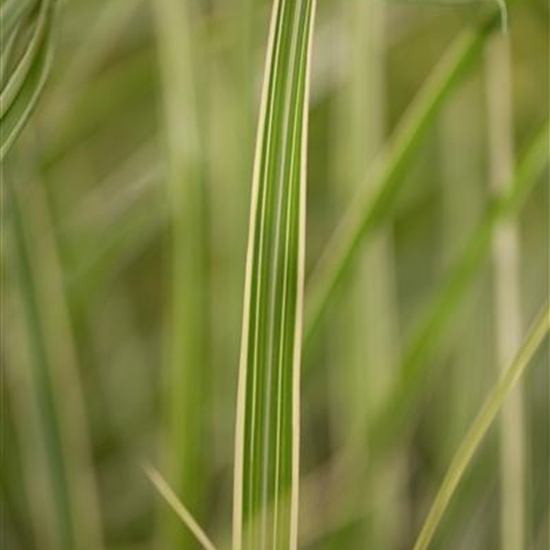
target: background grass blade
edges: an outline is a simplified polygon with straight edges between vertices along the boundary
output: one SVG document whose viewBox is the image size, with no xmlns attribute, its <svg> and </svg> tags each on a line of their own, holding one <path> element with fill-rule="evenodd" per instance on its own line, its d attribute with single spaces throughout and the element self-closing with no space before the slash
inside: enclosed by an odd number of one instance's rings
<svg viewBox="0 0 550 550">
<path fill-rule="evenodd" d="M 339 450 L 361 444 L 371 418 L 376 415 L 398 373 L 399 357 L 398 315 L 396 299 L 397 294 L 394 254 L 393 228 L 389 222 L 358 252 L 358 259 L 345 278 L 346 284 L 336 293 L 327 328 L 331 338 L 327 346 L 328 364 L 329 428 L 333 447 Z M 345 55 L 352 60 L 334 108 L 334 158 L 331 181 L 332 201 L 335 208 L 349 204 L 355 195 L 357 183 L 361 181 L 382 149 L 387 122 L 386 89 L 387 66 L 386 9 L 385 0 L 351 0 L 342 4 L 340 17 L 347 37 Z M 405 523 L 405 509 L 400 498 L 388 498 L 389 487 L 398 487 L 404 480 L 403 465 L 396 457 L 367 481 L 364 501 L 358 504 L 357 514 L 370 508 L 370 519 L 361 523 L 350 534 L 344 530 L 340 539 L 335 535 L 334 545 L 359 546 L 390 549 L 398 547 Z M 371 193 L 376 194 L 378 181 L 369 179 L 365 184 L 372 185 Z M 334 506 L 333 515 L 338 515 L 338 506 Z"/>
<path fill-rule="evenodd" d="M 95 482 L 91 469 L 91 451 L 86 416 L 69 316 L 66 306 L 57 250 L 53 237 L 47 202 L 39 183 L 31 193 L 16 190 L 11 177 L 5 189 L 9 219 L 9 241 L 12 257 L 10 283 L 17 283 L 18 299 L 14 317 L 19 321 L 8 333 L 19 349 L 14 349 L 17 369 L 10 373 L 18 389 L 16 418 L 22 451 L 30 468 L 29 496 L 34 513 L 35 531 L 43 547 L 52 550 L 99 549 L 103 547 L 102 536 Z M 49 515 L 55 518 L 53 523 L 48 522 Z"/>
<path fill-rule="evenodd" d="M 477 272 L 482 261 L 488 257 L 495 228 L 504 221 L 517 214 L 548 162 L 548 126 L 546 125 L 535 138 L 519 163 L 507 193 L 498 198 L 491 206 L 478 227 L 469 238 L 462 253 L 450 269 L 448 276 L 434 297 L 404 351 L 400 369 L 401 375 L 395 382 L 380 409 L 369 424 L 367 436 L 363 441 L 363 447 L 369 450 L 370 462 L 383 463 L 397 444 L 416 422 L 418 404 L 422 394 L 420 388 L 426 388 L 434 367 L 433 357 L 440 348 L 443 333 L 450 323 L 456 309 L 463 301 L 464 294 Z M 336 457 L 332 475 L 338 487 L 347 487 L 355 495 L 358 487 L 365 487 L 364 458 L 359 446 L 357 445 Z M 308 507 L 316 508 L 319 497 L 314 491 L 314 501 L 308 494 Z M 352 507 L 358 503 L 352 498 Z"/>
<path fill-rule="evenodd" d="M 464 250 L 432 302 L 405 350 L 401 367 L 401 377 L 389 396 L 379 416 L 371 427 L 371 439 L 374 446 L 385 448 L 390 435 L 392 440 L 397 436 L 398 430 L 392 429 L 402 424 L 410 412 L 412 404 L 420 386 L 427 378 L 433 364 L 430 360 L 438 346 L 442 334 L 482 262 L 488 255 L 494 231 L 498 224 L 513 216 L 518 212 L 526 197 L 537 181 L 538 177 L 548 162 L 548 124 L 539 132 L 519 164 L 508 192 L 495 201 L 476 230 L 469 239 Z"/>
<path fill-rule="evenodd" d="M 441 230 L 440 258 L 437 267 L 437 278 L 447 275 L 463 251 L 471 235 L 483 220 L 487 206 L 486 176 L 484 156 L 485 152 L 485 121 L 483 117 L 464 117 L 465 105 L 483 109 L 483 71 L 478 71 L 455 95 L 444 108 L 438 130 L 438 138 L 441 149 L 441 180 L 438 184 L 441 194 L 441 210 L 438 226 Z M 430 425 L 434 431 L 441 434 L 441 443 L 434 470 L 444 471 L 488 391 L 494 377 L 492 369 L 481 369 L 478 365 L 491 365 L 493 358 L 487 345 L 492 319 L 491 310 L 489 269 L 480 268 L 478 274 L 465 291 L 453 315 L 453 325 L 456 329 L 456 337 L 443 343 L 440 354 L 433 358 L 438 364 L 435 368 L 444 370 L 445 380 L 454 391 L 434 394 L 434 413 Z M 465 539 L 473 536 L 463 527 Z M 448 521 L 461 516 L 457 510 Z M 481 550 L 476 545 L 470 550 Z"/>
<path fill-rule="evenodd" d="M 23 53 L 13 69 L 1 91 L 0 96 L 0 117 L 1 119 L 14 100 L 29 72 L 31 66 L 38 53 L 41 46 L 44 41 L 52 11 L 50 2 L 42 2 L 38 10 L 38 13 L 33 23 L 34 27 L 30 38 Z M 4 65 L 3 70 L 8 69 Z"/>
<path fill-rule="evenodd" d="M 164 433 L 162 451 L 165 461 L 167 477 L 175 492 L 200 522 L 204 520 L 205 493 L 207 489 L 206 472 L 206 441 L 207 421 L 206 363 L 207 329 L 205 313 L 207 309 L 205 286 L 206 282 L 205 193 L 199 159 L 199 134 L 198 105 L 194 89 L 197 66 L 190 36 L 191 3 L 174 0 L 153 1 L 157 34 L 166 134 L 168 199 L 171 209 L 171 268 L 168 348 L 166 369 L 163 384 L 163 419 Z M 163 505 L 162 524 L 164 546 L 184 549 L 196 547 L 195 540 Z"/>
<path fill-rule="evenodd" d="M 145 473 L 160 495 L 189 530 L 204 550 L 216 550 L 215 546 L 204 532 L 201 527 L 190 513 L 173 492 L 168 484 L 156 469 L 149 465 L 143 465 Z"/>
<path fill-rule="evenodd" d="M 485 21 L 476 28 L 469 29 L 459 36 L 426 82 L 397 130 L 386 152 L 376 166 L 372 177 L 377 183 L 363 184 L 325 249 L 308 282 L 304 336 L 307 345 L 320 319 L 334 289 L 355 257 L 361 243 L 379 227 L 393 206 L 404 181 L 404 176 L 423 137 L 452 91 L 461 81 L 467 71 L 479 57 L 486 37 L 497 23 L 497 18 L 492 18 L 489 22 Z M 378 190 L 374 195 L 371 191 L 372 187 Z"/>
<path fill-rule="evenodd" d="M 550 329 L 550 309 L 546 306 L 533 325 L 514 361 L 506 370 L 504 374 L 488 396 L 479 414 L 466 435 L 455 456 L 442 483 L 415 545 L 413 550 L 426 550 L 464 473 L 476 451 L 506 399 L 528 366 Z"/>
<path fill-rule="evenodd" d="M 10 70 L 10 60 L 3 57 L 2 61 L 3 85 L 0 99 L 1 103 L 0 136 L 0 160 L 3 159 L 21 131 L 32 112 L 40 94 L 46 82 L 50 67 L 53 47 L 52 41 L 53 23 L 55 12 L 55 3 L 51 0 L 43 0 L 37 10 L 34 30 L 27 47 L 9 77 L 5 76 Z M 0 28 L 11 24 L 12 12 L 7 10 L 5 16 L 9 21 L 0 20 Z M 25 15 L 24 11 L 18 15 Z"/>
<path fill-rule="evenodd" d="M 17 26 L 21 21 L 30 11 L 37 2 L 37 0 L 5 0 L 0 6 L 0 27 L 4 41 L 17 27 Z"/>
<path fill-rule="evenodd" d="M 524 386 L 520 381 L 503 407 L 500 425 L 501 500 L 500 519 L 502 550 L 519 550 L 525 547 L 526 460 L 525 407 L 523 398 Z M 494 37 L 488 44 L 486 55 L 487 100 L 490 172 L 490 182 L 495 196 L 505 194 L 513 173 L 514 153 L 514 140 L 511 45 L 508 35 Z M 502 372 L 511 361 L 521 341 L 521 281 L 520 261 L 521 255 L 519 225 L 513 220 L 509 220 L 496 229 L 493 242 L 493 260 L 495 285 L 494 312 L 496 339 L 496 358 L 498 370 Z"/>
<path fill-rule="evenodd" d="M 302 309 L 305 233 L 305 191 L 309 65 L 315 0 L 276 0 L 273 4 L 255 156 L 247 262 L 237 412 L 235 460 L 233 545 L 235 550 L 280 549 L 295 549 L 297 545 L 299 426 L 299 378 L 301 350 Z"/>
</svg>

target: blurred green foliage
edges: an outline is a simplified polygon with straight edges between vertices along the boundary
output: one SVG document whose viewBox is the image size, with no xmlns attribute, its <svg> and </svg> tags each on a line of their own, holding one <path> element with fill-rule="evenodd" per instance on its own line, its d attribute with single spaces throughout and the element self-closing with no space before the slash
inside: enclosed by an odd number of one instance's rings
<svg viewBox="0 0 550 550">
<path fill-rule="evenodd" d="M 23 130 L 2 161 L 2 271 L 0 547 L 7 550 L 168 550 L 159 537 L 159 515 L 167 511 L 139 466 L 143 459 L 159 466 L 184 503 L 175 474 L 163 470 L 169 339 L 181 329 L 171 318 L 173 264 L 178 251 L 173 245 L 174 198 L 166 181 L 174 175 L 165 140 L 170 120 L 163 106 L 171 74 L 160 76 L 161 25 L 154 25 L 155 0 L 69 0 L 57 4 L 54 28 L 55 49 L 50 76 Z M 481 54 L 435 115 L 401 177 L 400 188 L 375 234 L 385 242 L 385 269 L 370 266 L 367 278 L 347 275 L 332 296 L 303 357 L 302 403 L 300 547 L 310 549 L 411 548 L 454 452 L 498 376 L 495 282 L 499 276 L 492 258 L 493 219 L 499 203 L 493 196 L 487 61 Z M 176 177 L 197 177 L 202 186 L 201 244 L 205 270 L 196 283 L 204 294 L 204 353 L 196 370 L 202 374 L 200 417 L 195 419 L 205 448 L 199 471 L 185 472 L 201 487 L 201 509 L 189 506 L 210 537 L 225 549 L 230 533 L 238 363 L 254 138 L 271 3 L 263 0 L 181 0 L 188 8 L 188 38 L 194 56 L 189 76 L 196 97 L 192 121 L 200 138 L 189 162 Z M 306 285 L 331 235 L 393 135 L 409 105 L 455 38 L 496 10 L 491 2 L 382 2 L 375 69 L 357 53 L 361 43 L 350 29 L 349 0 L 320 0 L 314 37 L 309 124 Z M 545 0 L 521 0 L 509 7 L 513 170 L 549 120 L 549 8 Z M 501 431 L 494 429 L 479 450 L 434 538 L 433 549 L 500 549 L 502 506 Z M 550 471 L 550 387 L 547 345 L 536 355 L 523 383 L 524 549 L 543 550 L 549 547 Z M 519 236 L 519 295 L 521 336 L 549 296 L 549 195 L 547 154 L 542 155 L 511 218 Z M 363 63 L 363 70 L 376 70 L 383 87 L 345 108 Z M 385 308 L 371 295 L 356 294 L 368 312 L 351 308 L 344 288 L 351 284 L 388 290 Z M 420 355 L 422 378 L 403 376 L 411 348 L 424 329 L 429 352 Z M 353 130 L 355 107 L 369 129 L 369 116 L 382 118 L 375 139 Z M 449 299 L 443 312 L 445 330 L 432 331 L 428 319 L 447 288 Z M 358 384 L 355 342 L 368 345 L 363 361 L 368 387 Z M 376 353 L 380 326 L 392 327 L 391 340 Z M 462 288 L 451 283 L 465 264 L 470 271 Z M 168 387 L 172 398 L 194 394 L 194 388 Z M 347 172 L 337 168 L 350 154 L 359 167 Z M 360 257 L 379 241 L 373 238 L 357 245 Z M 477 248 L 475 265 L 467 264 L 468 251 Z M 7 50 L 8 34 L 2 29 L 2 58 Z M 175 128 L 185 136 L 187 128 L 184 116 Z M 2 65 L 2 91 L 11 65 Z M 2 147 L 10 139 L 2 118 Z M 1 9 L 24 5 L 2 0 Z M 484 37 L 484 48 L 499 33 Z M 29 37 L 22 30 L 20 49 Z"/>
</svg>

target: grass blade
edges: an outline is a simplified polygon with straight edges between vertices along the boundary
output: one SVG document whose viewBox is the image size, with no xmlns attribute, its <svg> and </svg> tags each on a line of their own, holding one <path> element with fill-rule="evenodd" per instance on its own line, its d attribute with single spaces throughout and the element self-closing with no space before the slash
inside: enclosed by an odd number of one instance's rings
<svg viewBox="0 0 550 550">
<path fill-rule="evenodd" d="M 38 0 L 5 0 L 0 7 L 0 27 L 3 39 L 11 34 L 20 22 L 30 11 L 37 1 Z"/>
<path fill-rule="evenodd" d="M 501 497 L 500 523 L 502 550 L 519 550 L 525 546 L 525 505 L 526 495 L 525 486 L 526 444 L 523 385 L 519 383 L 517 389 L 512 392 L 502 411 L 500 427 Z M 514 145 L 513 108 L 510 40 L 508 36 L 496 36 L 489 42 L 486 54 L 487 102 L 491 186 L 497 196 L 507 192 L 506 186 L 509 182 L 513 173 Z M 495 231 L 493 246 L 493 260 L 495 285 L 494 310 L 498 370 L 502 372 L 513 358 L 514 352 L 520 346 L 521 335 L 520 237 L 518 225 L 514 220 L 510 220 Z"/>
<path fill-rule="evenodd" d="M 153 2 L 158 44 L 158 51 L 161 74 L 168 163 L 168 196 L 171 209 L 171 236 L 172 254 L 170 330 L 167 368 L 163 382 L 164 432 L 163 450 L 168 477 L 178 496 L 187 503 L 193 514 L 202 522 L 204 513 L 206 482 L 205 462 L 206 458 L 205 415 L 207 408 L 205 385 L 206 362 L 205 275 L 206 249 L 203 182 L 199 162 L 199 125 L 194 87 L 195 54 L 191 44 L 190 3 L 176 0 L 159 0 Z M 162 514 L 164 547 L 194 548 L 195 541 L 171 515 Z"/>
<path fill-rule="evenodd" d="M 356 199 L 352 203 L 326 248 L 312 274 L 308 284 L 304 332 L 305 344 L 309 342 L 335 288 L 350 265 L 354 260 L 362 242 L 373 234 L 384 220 L 392 207 L 404 181 L 404 176 L 423 137 L 435 119 L 441 107 L 468 70 L 479 57 L 486 37 L 498 23 L 498 19 L 494 17 L 475 28 L 466 31 L 458 37 L 421 90 L 397 130 L 385 154 L 376 168 L 373 177 L 376 183 L 363 184 Z M 370 191 L 374 186 L 378 191 L 374 194 Z"/>
<path fill-rule="evenodd" d="M 205 550 L 216 550 L 215 546 L 192 515 L 174 493 L 166 481 L 156 469 L 148 465 L 144 465 L 143 468 L 147 476 L 155 488 L 185 525 Z"/>
<path fill-rule="evenodd" d="M 390 390 L 387 398 L 380 410 L 371 420 L 366 440 L 372 461 L 385 457 L 409 426 L 414 418 L 414 406 L 422 394 L 422 385 L 429 375 L 435 363 L 431 360 L 441 341 L 441 337 L 481 264 L 488 255 L 494 230 L 505 220 L 517 213 L 548 161 L 548 125 L 544 126 L 532 142 L 518 166 L 512 182 L 508 187 L 509 191 L 496 200 L 468 241 L 461 255 L 450 271 L 449 275 L 432 301 L 410 342 L 405 349 L 400 369 L 401 375 Z M 365 466 L 361 448 L 357 447 L 339 457 L 342 468 L 337 471 L 337 485 L 348 487 L 351 492 L 362 482 L 360 472 Z"/>
<path fill-rule="evenodd" d="M 364 422 L 383 399 L 387 383 L 386 376 L 391 376 L 392 368 L 396 363 L 395 310 L 391 253 L 391 228 L 384 228 L 374 240 L 372 248 L 359 252 L 357 264 L 346 279 L 347 286 L 341 289 L 334 313 L 337 318 L 332 324 L 335 334 L 331 341 L 331 364 L 342 366 L 333 369 L 334 411 L 333 434 L 337 445 L 348 443 L 358 431 L 364 433 Z M 343 10 L 342 18 L 345 22 L 346 34 L 350 36 L 350 54 L 353 59 L 349 77 L 338 97 L 335 116 L 335 137 L 336 149 L 332 180 L 334 201 L 338 204 L 349 202 L 353 197 L 356 186 L 381 148 L 384 120 L 384 80 L 385 76 L 383 35 L 384 31 L 384 6 L 377 0 L 365 3 L 361 1 L 351 1 Z M 373 187 L 370 193 L 377 193 Z"/>
<path fill-rule="evenodd" d="M 431 360 L 441 341 L 442 335 L 484 259 L 488 257 L 494 232 L 501 223 L 517 213 L 548 161 L 548 124 L 546 124 L 532 142 L 518 166 L 512 182 L 507 185 L 508 191 L 495 201 L 469 239 L 461 255 L 451 268 L 449 274 L 429 306 L 426 313 L 405 349 L 401 366 L 401 375 L 390 390 L 388 397 L 378 413 L 373 417 L 367 430 L 366 441 L 373 460 L 387 457 L 390 451 L 414 418 L 414 407 L 422 393 L 422 384 L 428 377 L 434 364 Z M 364 459 L 359 449 L 340 456 L 341 467 L 336 471 L 335 477 L 342 493 L 350 496 L 356 495 L 358 484 L 364 483 Z"/>
<path fill-rule="evenodd" d="M 392 440 L 398 437 L 400 431 L 389 427 L 396 427 L 407 417 L 419 388 L 428 375 L 433 362 L 430 360 L 439 343 L 442 334 L 483 260 L 487 257 L 495 229 L 501 223 L 517 213 L 548 161 L 548 125 L 545 125 L 533 141 L 519 164 L 508 192 L 495 201 L 476 230 L 469 239 L 461 255 L 451 270 L 449 275 L 433 300 L 418 328 L 405 351 L 401 367 L 402 376 L 392 391 L 383 409 L 371 428 L 370 439 L 373 445 L 384 448 L 389 444 L 388 439 L 390 432 Z"/>
<path fill-rule="evenodd" d="M 440 127 L 441 139 L 441 212 L 440 216 L 441 238 L 440 270 L 444 275 L 453 267 L 471 236 L 483 219 L 487 205 L 485 164 L 483 159 L 484 149 L 484 121 L 482 117 L 464 117 L 468 109 L 483 109 L 483 89 L 479 78 L 474 79 L 460 90 L 444 109 Z M 456 326 L 461 326 L 460 337 L 453 341 L 447 351 L 446 368 L 448 379 L 455 389 L 449 397 L 445 396 L 437 409 L 445 426 L 446 436 L 437 461 L 444 466 L 478 409 L 488 387 L 490 373 L 478 368 L 479 364 L 491 363 L 487 351 L 487 327 L 490 322 L 489 277 L 481 275 L 471 286 L 465 294 L 455 313 Z"/>
<path fill-rule="evenodd" d="M 0 95 L 0 118 L 3 117 L 8 108 L 10 107 L 22 86 L 29 72 L 31 66 L 38 53 L 41 46 L 45 38 L 51 13 L 51 5 L 47 2 L 43 2 L 40 6 L 38 14 L 34 22 L 34 26 L 31 37 L 24 52 L 11 73 L 6 83 L 2 88 Z M 2 68 L 6 71 L 6 66 Z"/>
<path fill-rule="evenodd" d="M 0 110 L 1 114 L 0 125 L 0 161 L 4 158 L 32 113 L 48 76 L 53 52 L 52 36 L 55 11 L 55 2 L 48 0 L 44 0 L 41 4 L 36 18 L 34 32 L 24 53 L 10 76 L 5 77 L 8 61 L 3 58 L 2 74 L 6 82 L 2 89 L 0 100 Z M 0 24 L 3 28 L 6 23 L 2 20 Z"/>
<path fill-rule="evenodd" d="M 299 373 L 300 369 L 305 233 L 305 184 L 308 101 L 309 64 L 315 0 L 274 0 L 256 145 L 247 258 L 237 413 L 235 456 L 233 545 L 235 550 L 256 550 L 266 548 L 291 550 L 297 547 L 299 428 Z"/>
<path fill-rule="evenodd" d="M 328 329 L 330 334 L 328 376 L 330 435 L 335 450 L 364 444 L 364 435 L 371 418 L 375 416 L 398 375 L 399 357 L 397 295 L 392 226 L 388 224 L 377 233 L 367 247 L 361 247 L 356 264 L 352 266 L 335 298 Z M 337 96 L 334 143 L 335 153 L 332 202 L 344 205 L 353 199 L 357 186 L 382 148 L 386 123 L 386 8 L 384 0 L 352 0 L 342 5 L 343 34 L 350 39 L 345 55 L 350 58 L 349 73 Z M 404 532 L 395 526 L 405 525 L 405 506 L 398 504 L 398 498 L 387 498 L 389 487 L 400 486 L 404 480 L 403 462 L 396 455 L 379 467 L 370 471 L 363 500 L 357 507 L 357 513 L 370 509 L 372 515 L 349 533 L 344 529 L 341 539 L 335 536 L 334 544 L 366 546 L 376 548 L 395 548 Z M 333 499 L 329 513 L 333 519 L 340 512 Z M 373 186 L 380 182 L 369 179 L 368 184 Z M 378 190 L 372 186 L 371 194 Z"/>
<path fill-rule="evenodd" d="M 53 510 L 47 510 L 56 519 L 52 525 L 38 525 L 37 532 L 48 533 L 48 540 L 41 541 L 45 548 L 60 548 L 67 550 L 103 548 L 96 489 L 91 470 L 91 453 L 83 395 L 81 390 L 71 324 L 66 305 L 56 243 L 53 238 L 49 213 L 41 182 L 33 181 L 34 187 L 26 196 L 18 189 L 12 189 L 11 181 L 6 187 L 7 208 L 9 219 L 10 247 L 13 251 L 13 267 L 17 286 L 15 290 L 20 304 L 24 343 L 24 353 L 16 352 L 16 359 L 21 362 L 13 376 L 28 371 L 27 398 L 37 410 L 37 428 L 30 427 L 32 421 L 26 410 L 21 418 L 21 438 L 26 440 L 26 452 L 35 457 L 37 468 L 44 472 L 44 484 L 30 486 L 38 510 L 41 502 L 53 503 Z M 41 524 L 43 517 L 39 516 L 36 523 Z M 32 435 L 27 434 L 27 429 L 32 430 Z"/>
<path fill-rule="evenodd" d="M 414 550 L 423 550 L 427 549 L 461 479 L 476 451 L 506 399 L 530 363 L 539 347 L 546 337 L 550 328 L 550 310 L 547 305 L 532 327 L 515 359 L 488 396 L 480 412 L 464 438 L 447 472 L 438 492 L 419 536 L 414 546 Z"/>
</svg>

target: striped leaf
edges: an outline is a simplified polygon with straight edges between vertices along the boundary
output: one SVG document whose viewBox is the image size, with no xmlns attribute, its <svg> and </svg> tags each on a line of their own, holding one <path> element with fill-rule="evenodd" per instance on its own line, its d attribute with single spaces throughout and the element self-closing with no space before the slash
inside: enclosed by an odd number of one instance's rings
<svg viewBox="0 0 550 550">
<path fill-rule="evenodd" d="M 247 258 L 237 413 L 234 492 L 234 550 L 295 549 L 297 544 L 297 531 L 299 428 L 299 378 L 301 351 L 302 313 L 304 265 L 305 187 L 309 63 L 315 0 L 274 0 L 256 145 Z"/>
</svg>

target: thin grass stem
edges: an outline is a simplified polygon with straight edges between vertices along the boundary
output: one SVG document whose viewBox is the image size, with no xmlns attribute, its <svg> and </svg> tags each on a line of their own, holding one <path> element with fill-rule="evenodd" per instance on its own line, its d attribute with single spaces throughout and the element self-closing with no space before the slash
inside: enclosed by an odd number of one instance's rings
<svg viewBox="0 0 550 550">
<path fill-rule="evenodd" d="M 525 449 L 526 443 L 523 386 L 520 382 L 503 408 L 500 426 L 501 498 L 500 522 L 502 550 L 520 550 L 525 547 Z M 496 196 L 506 193 L 514 168 L 513 119 L 510 40 L 507 35 L 494 37 L 488 44 L 486 58 L 490 180 L 492 190 Z M 499 227 L 495 232 L 492 250 L 493 256 L 495 287 L 496 360 L 501 374 L 512 358 L 521 340 L 521 317 L 520 256 L 520 243 L 517 222 L 511 220 Z"/>
<path fill-rule="evenodd" d="M 529 365 L 547 335 L 550 328 L 550 309 L 546 305 L 535 321 L 515 359 L 509 366 L 488 396 L 484 404 L 458 449 L 454 458 L 449 467 L 435 498 L 416 542 L 412 550 L 426 550 L 430 543 L 459 483 L 479 446 L 505 401 Z"/>
</svg>

